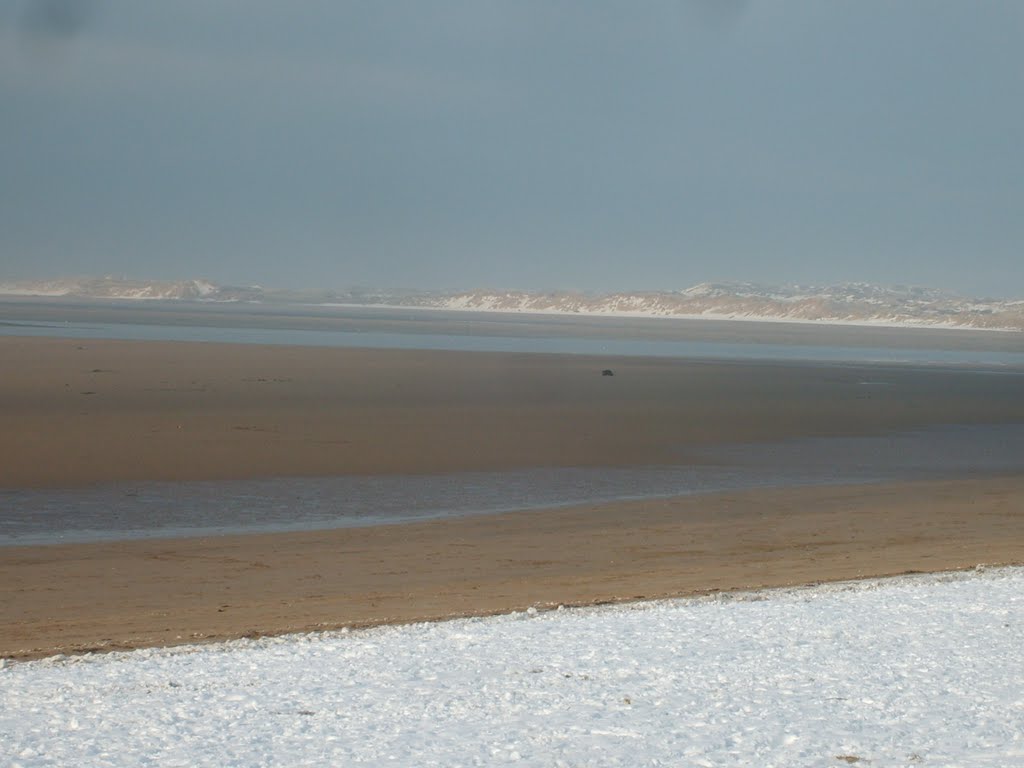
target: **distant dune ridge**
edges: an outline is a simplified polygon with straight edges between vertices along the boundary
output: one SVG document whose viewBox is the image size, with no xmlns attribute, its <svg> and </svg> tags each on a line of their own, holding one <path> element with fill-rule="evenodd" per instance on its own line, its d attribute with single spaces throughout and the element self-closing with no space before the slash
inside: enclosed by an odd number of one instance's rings
<svg viewBox="0 0 1024 768">
<path fill-rule="evenodd" d="M 1024 300 L 968 298 L 944 291 L 908 286 L 882 287 L 864 283 L 847 283 L 833 286 L 789 285 L 776 286 L 737 282 L 704 283 L 679 291 L 650 291 L 595 294 L 567 291 L 541 292 L 488 290 L 445 292 L 394 293 L 362 290 L 283 291 L 253 286 L 220 286 L 206 280 L 149 281 L 110 277 L 0 282 L 0 295 L 128 300 L 176 300 L 183 301 L 376 305 L 476 311 L 722 319 L 1014 330 L 1024 330 Z"/>
<path fill-rule="evenodd" d="M 48 280 L 14 281 L 0 281 L 0 295 L 137 300 L 228 301 L 260 300 L 263 291 L 259 288 L 240 288 L 216 285 L 208 281 L 199 279 L 174 281 L 136 280 L 107 276 L 98 278 L 60 278 Z"/>
<path fill-rule="evenodd" d="M 887 324 L 907 326 L 933 326 L 1024 330 L 1024 301 L 969 299 L 934 290 L 900 286 L 888 288 L 859 283 L 830 286 L 765 286 L 746 283 L 703 283 L 681 291 L 667 292 L 617 293 L 593 296 L 576 293 L 542 293 L 474 291 L 447 297 L 444 306 L 465 309 L 675 317 L 699 317 L 749 320 Z"/>
</svg>

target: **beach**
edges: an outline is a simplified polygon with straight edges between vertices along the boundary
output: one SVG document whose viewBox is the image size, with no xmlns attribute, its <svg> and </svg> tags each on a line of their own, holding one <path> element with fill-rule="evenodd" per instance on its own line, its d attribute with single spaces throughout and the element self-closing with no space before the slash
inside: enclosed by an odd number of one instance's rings
<svg viewBox="0 0 1024 768">
<path fill-rule="evenodd" d="M 182 481 L 345 474 L 421 474 L 552 466 L 620 467 L 698 461 L 707 446 L 816 437 L 870 435 L 947 424 L 1000 424 L 1024 421 L 1020 375 L 900 366 L 728 362 L 559 355 L 311 348 L 165 342 L 133 342 L 0 337 L 6 375 L 0 383 L 0 488 L 11 489 L 73 488 L 128 481 Z M 393 525 L 322 531 L 0 547 L 0 656 L 19 658 L 498 613 L 534 606 L 582 605 L 1024 561 L 1024 482 L 1019 473 L 865 485 L 781 488 L 605 503 Z"/>
<path fill-rule="evenodd" d="M 246 768 L 253 765 L 351 765 L 722 766 L 1019 766 L 1024 758 L 1019 728 L 1024 672 L 1019 639 L 1024 619 L 1024 569 L 1010 567 L 908 576 L 577 609 L 522 611 L 499 616 L 280 637 L 246 638 L 223 643 L 0 663 L 0 749 L 19 768 L 71 765 L 135 766 L 145 764 Z"/>
<path fill-rule="evenodd" d="M 1024 562 L 1024 478 L 1014 477 L 920 483 L 766 490 L 469 517 L 422 523 L 306 532 L 0 548 L 0 657 L 21 658 L 223 640 L 237 637 L 436 620 L 564 605 L 586 605 L 830 581 L 922 571 L 939 571 Z"/>
<path fill-rule="evenodd" d="M 720 444 L 774 442 L 803 437 L 874 435 L 937 425 L 1024 422 L 1024 378 L 1020 374 L 909 366 L 755 362 L 415 350 L 340 349 L 251 345 L 0 337 L 4 374 L 0 384 L 0 488 L 75 487 L 130 480 L 201 480 L 353 474 L 412 474 L 554 466 L 633 466 L 686 463 L 689 450 Z"/>
</svg>

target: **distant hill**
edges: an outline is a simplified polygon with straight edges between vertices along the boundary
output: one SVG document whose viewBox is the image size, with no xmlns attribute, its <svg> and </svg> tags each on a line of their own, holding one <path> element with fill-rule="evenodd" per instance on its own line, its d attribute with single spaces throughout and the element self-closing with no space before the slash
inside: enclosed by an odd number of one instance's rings
<svg viewBox="0 0 1024 768">
<path fill-rule="evenodd" d="M 1024 301 L 1013 301 L 964 298 L 938 291 L 909 287 L 882 287 L 859 283 L 830 286 L 764 286 L 747 283 L 704 283 L 681 291 L 665 292 L 637 292 L 590 295 L 566 292 L 544 293 L 477 291 L 460 293 L 437 300 L 434 305 L 446 308 L 516 312 L 545 312 L 629 316 L 716 318 L 720 319 L 918 326 L 1024 330 Z"/>
<path fill-rule="evenodd" d="M 205 280 L 147 281 L 102 277 L 0 283 L 0 295 L 91 298 L 95 299 L 330 304 L 403 306 L 455 310 L 653 317 L 668 317 L 934 327 L 1024 330 L 1024 300 L 972 299 L 937 290 L 903 286 L 883 287 L 859 282 L 830 286 L 789 285 L 774 286 L 745 283 L 704 283 L 679 291 L 626 292 L 594 295 L 572 292 L 535 292 L 480 290 L 452 293 L 395 294 L 361 291 L 278 291 L 256 287 L 219 286 Z"/>
<path fill-rule="evenodd" d="M 50 280 L 0 282 L 0 295 L 9 295 L 138 300 L 182 300 L 227 301 L 260 300 L 262 293 L 259 288 L 241 288 L 215 285 L 205 280 L 159 281 L 132 280 L 107 276 L 98 278 L 65 278 Z"/>
</svg>

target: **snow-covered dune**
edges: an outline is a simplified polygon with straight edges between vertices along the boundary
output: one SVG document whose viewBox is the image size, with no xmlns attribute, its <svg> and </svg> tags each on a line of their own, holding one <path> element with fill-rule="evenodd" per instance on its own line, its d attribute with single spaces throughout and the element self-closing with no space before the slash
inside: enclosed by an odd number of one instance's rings
<svg viewBox="0 0 1024 768">
<path fill-rule="evenodd" d="M 654 291 L 593 295 L 569 292 L 541 293 L 537 292 L 477 290 L 453 295 L 433 302 L 438 306 L 458 310 L 645 317 L 663 317 L 918 327 L 931 327 L 1024 330 L 1024 302 L 965 298 L 939 291 L 902 286 L 888 288 L 859 283 L 830 286 L 763 286 L 747 283 L 703 283 L 681 291 Z"/>
<path fill-rule="evenodd" d="M 65 278 L 53 280 L 29 281 L 0 281 L 0 296 L 23 296 L 129 300 L 196 301 L 229 302 L 252 299 L 260 295 L 259 289 L 219 286 L 202 279 L 173 281 L 135 280 L 106 276 L 99 278 Z"/>
<path fill-rule="evenodd" d="M 1009 568 L 607 608 L 529 612 L 493 618 L 15 664 L 0 669 L 0 764 L 17 766 L 494 765 L 515 762 L 523 765 L 1000 766 L 1024 764 L 1024 569 Z"/>
<path fill-rule="evenodd" d="M 905 327 L 1024 330 L 1024 300 L 965 297 L 942 291 L 911 286 L 876 286 L 862 282 L 825 286 L 803 285 L 762 285 L 744 282 L 702 283 L 683 290 L 655 290 L 594 294 L 566 291 L 475 290 L 456 292 L 394 292 L 358 289 L 273 290 L 255 286 L 219 286 L 205 280 L 147 281 L 108 276 L 100 278 L 83 278 L 25 281 L 0 281 L 0 295 L 130 300 L 155 299 L 170 301 L 231 302 L 333 306 L 413 307 L 423 309 L 462 310 L 485 312 L 625 317 L 735 320 Z"/>
</svg>

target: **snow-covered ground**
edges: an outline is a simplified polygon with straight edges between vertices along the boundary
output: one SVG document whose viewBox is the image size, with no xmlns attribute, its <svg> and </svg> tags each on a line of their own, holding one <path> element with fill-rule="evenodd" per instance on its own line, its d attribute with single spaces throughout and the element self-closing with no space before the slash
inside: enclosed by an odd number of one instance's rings
<svg viewBox="0 0 1024 768">
<path fill-rule="evenodd" d="M 16 766 L 496 765 L 514 761 L 524 765 L 728 766 L 1020 766 L 1024 761 L 1024 568 L 1005 568 L 759 593 L 591 609 L 532 612 L 482 619 L 13 664 L 0 668 L 0 764 Z"/>
</svg>

